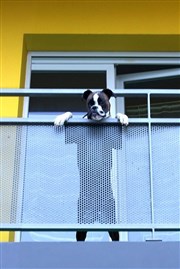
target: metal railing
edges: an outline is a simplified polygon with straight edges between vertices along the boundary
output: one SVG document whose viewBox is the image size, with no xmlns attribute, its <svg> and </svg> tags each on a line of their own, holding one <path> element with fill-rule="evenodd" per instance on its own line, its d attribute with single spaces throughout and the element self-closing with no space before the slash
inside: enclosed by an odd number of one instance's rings
<svg viewBox="0 0 180 269">
<path fill-rule="evenodd" d="M 48 120 L 25 118 L 2 118 L 0 123 L 1 133 L 1 154 L 2 158 L 1 167 L 1 209 L 2 207 L 0 230 L 80 230 L 84 229 L 91 230 L 96 230 L 145 231 L 180 230 L 179 222 L 180 214 L 180 193 L 179 186 L 180 182 L 178 170 L 179 162 L 179 144 L 180 122 L 179 118 L 151 118 L 151 95 L 179 97 L 179 90 L 115 90 L 116 95 L 121 97 L 146 96 L 147 100 L 148 118 L 131 118 L 129 127 L 121 127 L 116 119 L 108 119 L 95 123 L 89 120 L 72 118 L 63 128 L 54 127 L 53 121 Z M 82 94 L 83 90 L 41 90 L 37 89 L 9 90 L 1 90 L 1 96 L 27 96 L 31 97 L 38 96 L 59 96 L 63 94 Z M 107 182 L 96 183 L 91 175 L 95 166 L 97 170 L 94 175 L 103 175 Z M 91 188 L 94 204 L 86 192 L 84 197 L 80 193 L 82 184 L 87 188 Z M 110 210 L 103 209 L 103 202 L 109 199 L 113 205 Z M 92 181 L 84 183 L 83 173 Z M 104 149 L 104 142 L 111 147 L 106 146 L 102 156 L 98 153 Z M 101 158 L 102 167 L 94 164 Z M 100 188 L 101 195 L 96 194 L 96 187 Z M 108 186 L 112 186 L 103 194 L 102 190 Z M 92 131 L 96 134 L 96 138 L 88 134 Z M 104 159 L 108 159 L 107 163 L 103 163 Z M 84 202 L 88 208 L 82 207 Z M 94 142 L 97 147 L 92 147 Z M 103 167 L 108 167 L 105 172 Z M 92 156 L 88 152 L 93 152 Z M 93 161 L 93 166 L 89 165 Z M 99 132 L 101 137 L 97 136 Z"/>
</svg>

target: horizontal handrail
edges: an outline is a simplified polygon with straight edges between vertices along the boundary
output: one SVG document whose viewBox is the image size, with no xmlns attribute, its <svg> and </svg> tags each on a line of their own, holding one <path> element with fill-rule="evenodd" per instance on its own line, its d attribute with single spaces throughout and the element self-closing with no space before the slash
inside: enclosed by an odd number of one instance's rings
<svg viewBox="0 0 180 269">
<path fill-rule="evenodd" d="M 1 118 L 0 121 L 0 125 L 26 125 L 36 125 L 41 124 L 46 125 L 53 125 L 54 123 L 54 121 L 53 120 L 38 118 L 39 117 L 35 118 Z M 109 118 L 99 121 L 95 121 L 81 118 L 73 116 L 75 117 L 70 119 L 65 124 L 65 125 L 70 124 L 79 124 L 84 125 L 95 124 L 116 125 L 120 124 L 118 120 L 115 118 Z M 180 119 L 178 118 L 130 118 L 129 121 L 129 123 L 135 124 L 136 123 L 144 124 L 145 123 L 161 123 L 178 124 L 180 123 Z"/>
<path fill-rule="evenodd" d="M 21 96 L 36 97 L 40 96 L 47 97 L 52 96 L 56 97 L 60 95 L 69 95 L 67 94 L 76 95 L 81 95 L 84 91 L 86 89 L 1 89 L 0 94 L 0 96 L 14 96 L 16 97 Z M 180 95 L 180 90 L 178 89 L 138 89 L 140 90 L 134 89 L 127 90 L 121 89 L 114 89 L 113 91 L 117 97 L 129 97 L 137 95 L 139 96 L 143 96 L 149 94 L 160 96 L 164 95 L 169 96 L 173 95 L 174 97 Z"/>
<path fill-rule="evenodd" d="M 35 224 L 14 224 L 10 223 L 12 224 L 1 224 L 0 227 L 0 231 L 76 231 L 80 230 L 97 231 L 105 231 L 109 230 L 124 231 L 153 231 L 151 230 L 160 231 L 180 231 L 180 228 L 178 224 L 177 225 L 171 224 L 167 225 L 161 224 L 153 225 L 144 224 L 146 225 L 140 224 L 133 224 L 117 225 L 115 224 L 111 225 L 106 224 L 100 225 L 96 224 L 90 225 L 92 224 L 80 224 L 82 225 L 75 224 L 71 225 L 53 224 L 41 224 L 43 223 Z"/>
</svg>

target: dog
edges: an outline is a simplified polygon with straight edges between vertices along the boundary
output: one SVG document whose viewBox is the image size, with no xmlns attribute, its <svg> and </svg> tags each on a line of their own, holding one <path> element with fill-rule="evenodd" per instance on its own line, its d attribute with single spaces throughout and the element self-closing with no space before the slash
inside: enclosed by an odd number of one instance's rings
<svg viewBox="0 0 180 269">
<path fill-rule="evenodd" d="M 99 165 L 96 169 L 95 165 L 98 161 L 99 156 L 95 156 L 93 152 L 87 154 L 92 156 L 96 159 L 90 167 L 83 167 L 81 157 L 78 153 L 78 165 L 80 176 L 80 196 L 78 200 L 78 223 L 91 223 L 97 221 L 104 223 L 115 223 L 116 221 L 115 213 L 111 213 L 111 215 L 107 215 L 105 209 L 106 207 L 110 208 L 109 212 L 115 212 L 115 202 L 113 196 L 113 192 L 111 186 L 111 174 L 112 152 L 112 146 L 110 145 L 107 150 L 107 145 L 106 148 L 106 156 L 108 151 L 108 157 L 104 156 L 103 167 L 102 169 L 98 171 Z M 86 90 L 83 94 L 82 99 L 86 101 L 87 112 L 84 117 L 88 119 L 93 120 L 94 122 L 103 120 L 110 117 L 110 98 L 116 95 L 109 89 L 105 89 L 101 91 L 92 92 L 91 90 Z M 54 122 L 55 126 L 62 126 L 73 116 L 71 112 L 67 112 L 56 117 Z M 121 124 L 127 126 L 128 124 L 128 119 L 127 115 L 121 113 L 117 113 L 116 117 Z M 85 241 L 87 233 L 87 231 L 76 231 L 76 241 Z M 114 241 L 119 241 L 119 232 L 115 231 L 108 231 L 110 238 Z M 101 138 L 101 136 L 99 133 L 99 137 L 96 137 L 100 143 L 101 147 L 101 157 L 103 152 L 104 144 Z M 103 196 L 102 191 L 96 191 L 104 185 L 107 190 L 106 195 Z M 95 200 L 103 200 L 103 206 L 98 206 Z M 89 147 L 86 151 L 93 151 Z M 97 211 L 99 215 L 95 214 L 94 211 Z M 99 180 L 94 180 L 97 176 Z M 86 174 L 85 170 L 90 172 Z"/>
</svg>

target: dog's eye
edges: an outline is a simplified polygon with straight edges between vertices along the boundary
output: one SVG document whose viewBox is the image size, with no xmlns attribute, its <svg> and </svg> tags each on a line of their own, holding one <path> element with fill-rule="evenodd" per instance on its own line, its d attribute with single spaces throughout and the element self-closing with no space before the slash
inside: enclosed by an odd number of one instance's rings
<svg viewBox="0 0 180 269">
<path fill-rule="evenodd" d="M 92 100 L 90 100 L 89 105 L 90 107 L 94 105 L 94 101 Z"/>
<path fill-rule="evenodd" d="M 105 104 L 105 103 L 103 99 L 99 98 L 98 99 L 98 103 L 102 108 Z"/>
<path fill-rule="evenodd" d="M 98 104 L 101 105 L 103 102 L 101 98 L 99 96 L 98 100 Z"/>
</svg>

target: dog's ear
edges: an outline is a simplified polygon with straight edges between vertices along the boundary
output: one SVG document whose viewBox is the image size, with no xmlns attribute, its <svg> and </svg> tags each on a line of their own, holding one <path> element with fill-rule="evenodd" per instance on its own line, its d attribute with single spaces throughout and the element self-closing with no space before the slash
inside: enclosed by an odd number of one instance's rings
<svg viewBox="0 0 180 269">
<path fill-rule="evenodd" d="M 87 90 L 83 93 L 82 98 L 82 99 L 87 100 L 88 96 L 93 92 L 91 90 Z"/>
<path fill-rule="evenodd" d="M 109 89 L 103 89 L 105 90 L 101 91 L 107 95 L 109 99 L 112 97 L 116 97 L 114 93 Z"/>
</svg>

